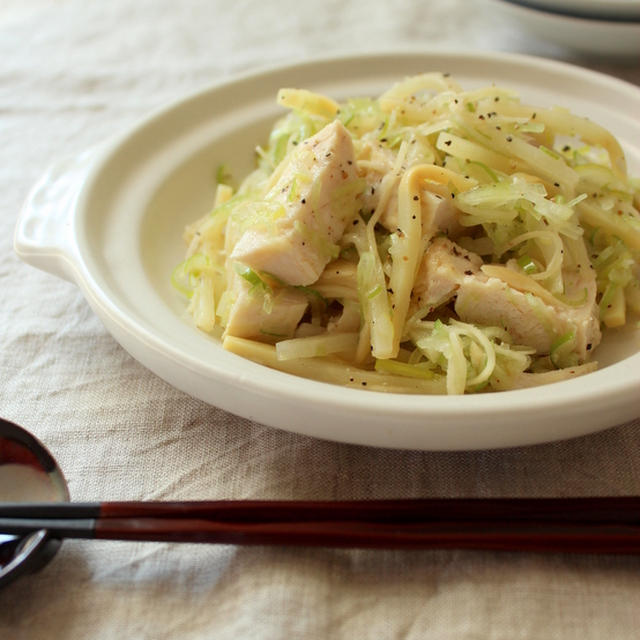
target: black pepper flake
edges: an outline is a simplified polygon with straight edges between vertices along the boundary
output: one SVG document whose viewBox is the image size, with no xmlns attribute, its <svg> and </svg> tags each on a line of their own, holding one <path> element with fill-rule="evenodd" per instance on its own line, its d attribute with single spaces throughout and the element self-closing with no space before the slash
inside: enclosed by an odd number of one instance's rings
<svg viewBox="0 0 640 640">
<path fill-rule="evenodd" d="M 304 198 L 302 198 L 301 201 L 302 204 L 305 204 L 306 203 L 306 199 Z"/>
<path fill-rule="evenodd" d="M 511 142 L 513 140 L 512 136 L 507 136 L 506 139 L 507 142 Z"/>
<path fill-rule="evenodd" d="M 371 188 L 371 194 L 374 195 L 375 193 L 375 188 L 373 185 Z"/>
<path fill-rule="evenodd" d="M 496 126 L 496 130 L 499 130 L 500 132 L 501 128 L 500 126 Z"/>
<path fill-rule="evenodd" d="M 418 201 L 419 200 L 419 196 L 418 195 L 414 195 L 413 198 L 414 201 Z"/>
<path fill-rule="evenodd" d="M 363 381 L 361 382 L 362 386 L 366 386 L 367 384 L 367 382 L 365 381 Z"/>
<path fill-rule="evenodd" d="M 354 164 L 353 163 L 353 161 L 349 160 L 346 162 L 350 165 Z"/>
<path fill-rule="evenodd" d="M 353 224 L 354 226 L 358 224 L 359 222 L 358 218 L 357 220 L 356 218 L 353 222 Z"/>
<path fill-rule="evenodd" d="M 298 145 L 298 141 L 294 140 L 293 139 L 292 143 L 295 147 L 296 146 Z"/>
<path fill-rule="evenodd" d="M 554 182 L 554 186 L 556 187 L 560 187 L 560 184 L 558 182 Z"/>
<path fill-rule="evenodd" d="M 500 99 L 499 96 L 497 96 L 494 98 L 494 102 L 499 102 Z"/>
<path fill-rule="evenodd" d="M 414 215 L 413 214 L 412 219 L 416 219 L 416 216 Z"/>
<path fill-rule="evenodd" d="M 477 117 L 481 120 L 485 120 L 485 116 L 481 114 Z"/>
<path fill-rule="evenodd" d="M 451 198 L 454 199 L 455 199 L 455 194 L 453 193 L 451 193 Z"/>
<path fill-rule="evenodd" d="M 473 271 L 469 270 L 465 270 L 464 273 L 466 275 L 472 275 L 473 273 Z"/>
<path fill-rule="evenodd" d="M 459 103 L 458 99 L 454 99 L 454 103 L 457 104 Z"/>
<path fill-rule="evenodd" d="M 586 349 L 587 351 L 592 349 L 592 343 L 588 343 L 586 346 Z"/>
<path fill-rule="evenodd" d="M 356 380 L 352 377 L 350 377 L 349 380 L 350 382 L 354 382 Z"/>
<path fill-rule="evenodd" d="M 537 115 L 537 114 L 535 111 L 532 115 L 531 119 L 536 119 Z"/>
<path fill-rule="evenodd" d="M 571 147 L 569 145 L 565 145 L 562 150 L 565 152 L 566 152 L 570 151 Z"/>
<path fill-rule="evenodd" d="M 445 72 L 444 74 L 443 72 L 443 77 L 447 78 L 450 77 L 451 73 L 449 72 Z"/>
<path fill-rule="evenodd" d="M 387 142 L 387 138 L 385 137 L 386 138 L 381 138 L 380 141 L 383 142 Z"/>
<path fill-rule="evenodd" d="M 452 143 L 452 141 L 450 140 L 446 140 L 444 143 L 445 145 L 450 146 Z"/>
<path fill-rule="evenodd" d="M 326 159 L 327 158 L 331 156 L 331 152 L 327 152 L 325 155 Z"/>
</svg>

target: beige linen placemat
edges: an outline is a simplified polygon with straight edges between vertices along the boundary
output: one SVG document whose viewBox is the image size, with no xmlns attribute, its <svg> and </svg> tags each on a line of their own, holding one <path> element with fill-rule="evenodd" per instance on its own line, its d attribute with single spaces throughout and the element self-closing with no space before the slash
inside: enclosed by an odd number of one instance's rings
<svg viewBox="0 0 640 640">
<path fill-rule="evenodd" d="M 640 493 L 640 421 L 575 441 L 504 451 L 445 453 L 388 451 L 319 441 L 272 429 L 229 415 L 172 389 L 132 359 L 106 332 L 75 287 L 17 262 L 10 245 L 16 216 L 30 186 L 53 160 L 81 151 L 119 132 L 164 103 L 242 69 L 345 50 L 422 46 L 512 50 L 571 59 L 570 53 L 535 42 L 492 14 L 483 2 L 446 0 L 427 2 L 226 2 L 151 0 L 102 2 L 6 0 L 0 8 L 0 278 L 0 414 L 31 429 L 49 446 L 64 468 L 75 500 L 108 499 L 300 498 L 332 499 L 437 496 L 554 496 Z M 0 592 L 0 637 L 4 639 L 167 638 L 194 639 L 377 638 L 596 640 L 637 638 L 640 630 L 640 558 L 464 552 L 390 552 L 67 541 L 50 567 Z M 577 60 L 640 83 L 638 64 Z"/>
</svg>

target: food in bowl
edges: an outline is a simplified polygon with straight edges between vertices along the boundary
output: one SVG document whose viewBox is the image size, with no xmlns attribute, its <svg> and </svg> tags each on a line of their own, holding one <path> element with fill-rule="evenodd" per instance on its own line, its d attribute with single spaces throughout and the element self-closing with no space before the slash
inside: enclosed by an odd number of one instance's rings
<svg viewBox="0 0 640 640">
<path fill-rule="evenodd" d="M 640 225 L 638 182 L 628 177 L 623 151 L 615 138 L 601 126 L 561 109 L 524 105 L 514 91 L 493 86 L 465 91 L 447 74 L 427 73 L 403 80 L 376 99 L 354 98 L 341 103 L 303 89 L 281 89 L 277 100 L 291 111 L 273 127 L 266 147 L 257 147 L 257 168 L 234 189 L 223 167 L 219 169 L 216 199 L 212 211 L 186 228 L 187 256 L 171 275 L 174 286 L 190 299 L 188 309 L 199 329 L 221 336 L 224 348 L 266 365 L 298 375 L 347 386 L 404 393 L 453 394 L 506 390 L 550 383 L 593 371 L 598 366 L 593 357 L 604 329 L 621 326 L 640 311 L 639 261 Z"/>
</svg>

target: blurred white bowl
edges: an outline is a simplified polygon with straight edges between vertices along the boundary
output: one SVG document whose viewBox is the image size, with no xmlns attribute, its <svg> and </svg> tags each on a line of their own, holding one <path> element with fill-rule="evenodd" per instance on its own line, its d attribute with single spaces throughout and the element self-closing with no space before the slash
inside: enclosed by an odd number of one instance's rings
<svg viewBox="0 0 640 640">
<path fill-rule="evenodd" d="M 520 26 L 524 30 L 534 34 L 544 40 L 582 52 L 610 56 L 637 56 L 640 52 L 640 21 L 610 21 L 594 18 L 570 16 L 536 9 L 505 0 L 491 0 L 493 5 Z"/>
<path fill-rule="evenodd" d="M 627 19 L 640 20 L 640 0 L 515 0 L 515 4 L 521 4 L 533 8 L 545 10 L 550 12 L 568 14 L 579 17 L 594 17 L 606 20 L 622 20 Z"/>
</svg>

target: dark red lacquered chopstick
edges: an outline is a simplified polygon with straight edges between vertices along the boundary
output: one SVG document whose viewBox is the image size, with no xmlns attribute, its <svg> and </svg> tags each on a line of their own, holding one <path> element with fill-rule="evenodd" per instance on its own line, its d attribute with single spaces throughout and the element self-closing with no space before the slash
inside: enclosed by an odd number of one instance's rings
<svg viewBox="0 0 640 640">
<path fill-rule="evenodd" d="M 116 518 L 184 518 L 239 522 L 290 522 L 297 521 L 346 520 L 388 522 L 415 522 L 453 520 L 547 520 L 567 522 L 611 522 L 631 524 L 640 523 L 640 496 L 623 496 L 616 497 L 554 498 L 441 498 L 339 501 L 280 501 L 242 500 L 155 502 L 29 503 L 0 503 L 0 517 L 35 518 L 91 518 L 95 519 Z"/>
<path fill-rule="evenodd" d="M 188 531 L 174 520 L 145 520 L 137 521 L 132 528 L 131 521 L 110 520 L 98 523 L 95 533 L 97 538 L 110 539 L 148 540 L 152 536 L 159 541 L 194 542 L 212 542 L 236 544 L 296 545 L 313 546 L 402 549 L 449 548 L 549 551 L 632 553 L 640 552 L 640 528 L 615 525 L 590 525 L 589 527 L 542 522 L 535 525 L 497 521 L 467 521 L 394 524 L 344 521 L 340 522 L 262 523 L 258 524 L 215 523 L 196 521 L 189 525 Z"/>
<path fill-rule="evenodd" d="M 617 553 L 640 553 L 640 497 L 617 497 L 609 498 L 536 499 L 440 499 L 332 502 L 264 501 L 228 501 L 173 503 L 105 503 L 50 505 L 0 505 L 0 531 L 17 534 L 44 528 L 54 537 L 61 537 L 156 541 L 405 549 L 444 548 Z"/>
</svg>

